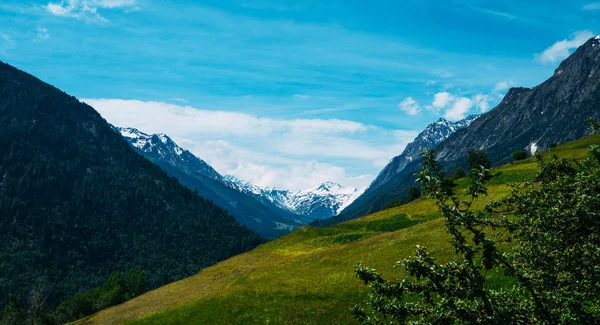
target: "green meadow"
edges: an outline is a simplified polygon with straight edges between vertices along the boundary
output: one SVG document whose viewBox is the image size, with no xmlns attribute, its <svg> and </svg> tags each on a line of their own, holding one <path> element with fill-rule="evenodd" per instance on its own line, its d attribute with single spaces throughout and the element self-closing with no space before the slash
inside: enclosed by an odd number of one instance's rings
<svg viewBox="0 0 600 325">
<path fill-rule="evenodd" d="M 361 263 L 382 273 L 387 278 L 402 277 L 402 269 L 394 268 L 395 262 L 414 254 L 415 245 L 425 245 L 441 262 L 454 258 L 454 251 L 435 203 L 428 199 L 419 199 L 408 204 L 376 213 L 359 219 L 324 228 L 302 227 L 288 235 L 265 244 L 251 251 L 231 258 L 201 271 L 196 275 L 154 290 L 125 303 L 105 310 L 77 322 L 77 324 L 306 324 L 356 324 L 349 311 L 351 307 L 365 299 L 370 291 L 354 276 L 354 265 Z M 502 198 L 510 192 L 509 184 L 533 180 L 538 166 L 534 158 L 527 159 L 492 169 L 493 177 L 488 184 L 489 195 L 476 200 L 474 206 L 477 210 L 488 203 Z M 590 144 L 600 144 L 600 136 L 595 135 L 559 146 L 553 150 L 559 157 L 582 158 Z M 456 193 L 462 193 L 468 184 L 466 179 L 457 180 Z M 507 280 L 497 275 L 498 286 Z"/>
</svg>

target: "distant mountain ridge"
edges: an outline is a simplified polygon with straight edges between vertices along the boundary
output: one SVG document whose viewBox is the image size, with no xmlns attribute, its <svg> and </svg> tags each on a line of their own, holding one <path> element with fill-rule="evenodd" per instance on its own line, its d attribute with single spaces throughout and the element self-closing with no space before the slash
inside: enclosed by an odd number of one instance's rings
<svg viewBox="0 0 600 325">
<path fill-rule="evenodd" d="M 224 177 L 229 180 L 230 186 L 255 197 L 263 202 L 274 204 L 278 207 L 288 211 L 308 218 L 312 221 L 318 219 L 327 219 L 340 213 L 343 209 L 354 201 L 362 192 L 355 188 L 349 187 L 344 187 L 339 184 L 332 182 L 326 182 L 313 189 L 304 191 L 296 191 L 282 190 L 274 188 L 257 186 L 229 175 Z"/>
<path fill-rule="evenodd" d="M 175 177 L 183 184 L 197 191 L 199 195 L 208 199 L 230 212 L 239 222 L 262 235 L 269 238 L 281 236 L 300 226 L 306 224 L 308 220 L 284 210 L 267 206 L 255 198 L 227 185 L 228 181 L 207 163 L 190 152 L 178 146 L 170 137 L 163 133 L 155 134 L 148 134 L 134 128 L 126 127 L 113 127 L 138 153 L 155 163 L 169 174 Z"/>
<path fill-rule="evenodd" d="M 169 137 L 165 133 L 153 134 L 146 134 L 134 128 L 124 128 L 116 127 L 115 129 L 134 147 L 143 152 L 153 156 L 159 156 L 163 159 L 167 160 L 171 165 L 177 165 L 179 169 L 191 175 L 208 177 L 217 181 L 224 182 L 224 178 L 213 168 L 203 160 L 197 157 L 187 150 L 180 147 Z"/>
<path fill-rule="evenodd" d="M 467 127 L 482 114 L 474 114 L 456 122 L 452 122 L 442 118 L 439 119 L 435 122 L 430 124 L 410 143 L 406 147 L 400 155 L 393 158 L 391 162 L 387 165 L 383 169 L 369 187 L 369 190 L 373 190 L 389 181 L 399 173 L 411 162 L 419 158 L 419 154 L 426 148 L 434 148 L 455 132 L 459 130 Z"/>
<path fill-rule="evenodd" d="M 510 162 L 512 152 L 527 149 L 530 153 L 547 149 L 552 142 L 558 144 L 581 138 L 588 133 L 588 117 L 600 119 L 600 36 L 588 40 L 559 65 L 551 77 L 536 87 L 530 88 L 517 87 L 509 90 L 502 101 L 496 107 L 475 120 L 467 127 L 455 132 L 436 147 L 436 156 L 448 171 L 466 164 L 466 152 L 470 149 L 481 149 L 486 151 L 494 164 Z M 393 200 L 405 197 L 408 189 L 415 184 L 414 174 L 421 169 L 421 159 L 409 163 L 393 178 L 382 184 L 375 191 L 368 191 L 338 216 L 327 221 L 333 223 L 364 216 L 369 211 L 377 211 Z"/>
<path fill-rule="evenodd" d="M 132 127 L 113 127 L 139 153 L 150 160 L 181 181 L 184 185 L 197 190 L 200 195 L 211 200 L 231 213 L 238 221 L 266 237 L 276 237 L 284 234 L 315 219 L 325 219 L 337 214 L 355 198 L 360 194 L 356 188 L 344 188 L 338 184 L 327 182 L 310 191 L 292 191 L 261 187 L 239 180 L 232 176 L 223 176 L 207 163 L 190 152 L 180 147 L 165 133 L 148 134 Z"/>
</svg>

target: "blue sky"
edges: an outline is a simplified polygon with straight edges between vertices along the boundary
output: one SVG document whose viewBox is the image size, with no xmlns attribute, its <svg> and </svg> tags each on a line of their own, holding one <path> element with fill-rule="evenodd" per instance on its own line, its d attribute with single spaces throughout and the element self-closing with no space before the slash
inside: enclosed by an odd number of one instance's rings
<svg viewBox="0 0 600 325">
<path fill-rule="evenodd" d="M 32 74 L 91 104 L 112 124 L 137 127 L 146 132 L 165 132 L 220 171 L 262 185 L 304 190 L 329 180 L 356 187 L 366 187 L 381 168 L 429 123 L 440 117 L 454 119 L 493 108 L 510 86 L 534 86 L 550 76 L 560 61 L 588 38 L 599 32 L 600 2 L 586 1 L 376 1 L 268 1 L 232 0 L 190 1 L 123 0 L 22 1 L 4 0 L 0 4 L 0 59 Z"/>
</svg>

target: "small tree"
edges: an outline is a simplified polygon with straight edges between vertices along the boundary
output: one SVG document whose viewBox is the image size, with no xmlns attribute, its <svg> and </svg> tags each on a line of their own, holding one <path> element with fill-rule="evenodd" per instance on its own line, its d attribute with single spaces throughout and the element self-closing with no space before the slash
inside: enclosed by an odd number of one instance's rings
<svg viewBox="0 0 600 325">
<path fill-rule="evenodd" d="M 492 164 L 488 157 L 487 152 L 483 150 L 472 149 L 467 151 L 467 166 L 469 171 L 472 171 L 474 169 L 478 170 L 481 167 L 487 169 L 491 168 Z"/>
<path fill-rule="evenodd" d="M 415 187 L 412 187 L 408 190 L 407 195 L 407 201 L 410 202 L 411 202 L 421 197 L 421 193 L 422 194 L 420 189 Z"/>
<path fill-rule="evenodd" d="M 597 268 L 600 263 L 600 158 L 600 146 L 591 146 L 588 158 L 578 163 L 552 156 L 550 162 L 545 162 L 541 154 L 537 155 L 540 167 L 536 182 L 514 187 L 511 195 L 478 211 L 471 211 L 473 200 L 487 193 L 484 183 L 487 174 L 485 168 L 473 169 L 472 183 L 467 192 L 466 200 L 462 200 L 449 189 L 444 187 L 444 175 L 431 150 L 424 153 L 424 169 L 417 177 L 430 197 L 436 200 L 459 258 L 441 265 L 430 255 L 425 247 L 417 247 L 415 256 L 397 263 L 406 270 L 406 278 L 395 281 L 385 280 L 380 273 L 359 264 L 356 271 L 358 277 L 371 286 L 372 294 L 366 306 L 356 306 L 352 313 L 365 324 L 388 324 L 392 321 L 405 324 L 600 324 L 600 273 Z M 497 288 L 489 284 L 489 275 L 494 269 L 512 280 L 513 285 Z M 499 243 L 515 242 L 509 253 L 501 251 Z"/>
<path fill-rule="evenodd" d="M 9 295 L 8 299 L 8 303 L 2 311 L 0 311 L 0 325 L 25 325 L 27 324 L 24 306 L 19 297 L 13 295 Z"/>
<path fill-rule="evenodd" d="M 514 161 L 518 161 L 523 160 L 527 158 L 527 152 L 523 150 L 521 150 L 512 153 L 512 157 Z"/>
<path fill-rule="evenodd" d="M 458 180 L 458 179 L 466 177 L 467 175 L 466 171 L 461 167 L 457 167 L 450 175 L 454 180 Z"/>
<path fill-rule="evenodd" d="M 588 122 L 590 126 L 590 131 L 592 134 L 596 134 L 600 132 L 600 122 L 599 122 L 594 118 L 590 117 L 588 120 Z"/>
</svg>

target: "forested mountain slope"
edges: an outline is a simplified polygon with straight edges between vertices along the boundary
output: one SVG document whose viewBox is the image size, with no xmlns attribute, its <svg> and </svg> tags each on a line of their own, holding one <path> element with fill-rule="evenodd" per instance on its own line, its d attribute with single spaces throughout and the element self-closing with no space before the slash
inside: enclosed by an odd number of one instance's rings
<svg viewBox="0 0 600 325">
<path fill-rule="evenodd" d="M 4 303 L 9 293 L 25 296 L 38 289 L 50 292 L 50 303 L 54 304 L 66 296 L 102 283 L 113 270 L 141 269 L 146 271 L 151 286 L 156 287 L 196 273 L 202 268 L 250 249 L 263 242 L 262 238 L 237 222 L 224 210 L 202 198 L 138 154 L 109 126 L 93 108 L 28 74 L 0 62 L 0 305 Z"/>
</svg>

